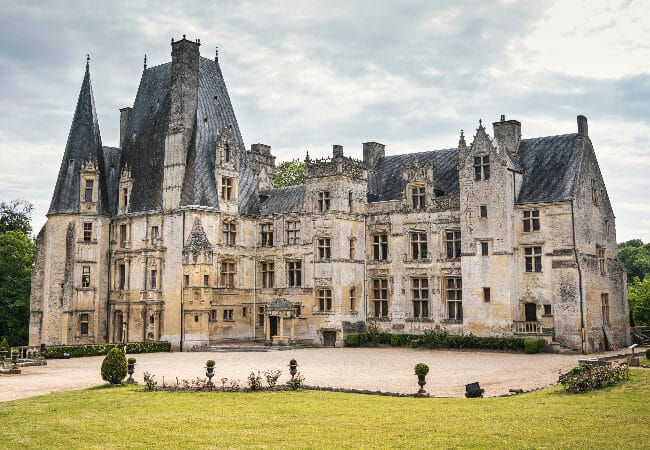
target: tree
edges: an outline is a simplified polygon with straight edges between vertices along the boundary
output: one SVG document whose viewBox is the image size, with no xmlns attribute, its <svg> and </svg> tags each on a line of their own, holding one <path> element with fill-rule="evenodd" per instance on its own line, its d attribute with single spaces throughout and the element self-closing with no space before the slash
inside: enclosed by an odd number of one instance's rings
<svg viewBox="0 0 650 450">
<path fill-rule="evenodd" d="M 635 278 L 644 279 L 647 274 L 650 274 L 650 243 L 645 244 L 639 239 L 635 239 L 619 244 L 618 247 L 618 256 L 625 266 L 627 273 L 627 280 L 628 284 L 631 284 Z"/>
<path fill-rule="evenodd" d="M 35 244 L 29 235 L 32 230 L 30 222 L 31 203 L 21 200 L 0 203 L 0 338 L 6 337 L 10 345 L 26 345 L 28 341 L 29 305 L 31 282 L 31 274 L 34 263 Z"/>
<path fill-rule="evenodd" d="M 303 184 L 305 183 L 305 163 L 297 160 L 285 161 L 281 163 L 276 167 L 275 174 L 274 187 L 277 188 Z"/>
<path fill-rule="evenodd" d="M 636 277 L 628 287 L 628 295 L 631 313 L 636 326 L 650 326 L 650 273 L 642 280 Z"/>
</svg>

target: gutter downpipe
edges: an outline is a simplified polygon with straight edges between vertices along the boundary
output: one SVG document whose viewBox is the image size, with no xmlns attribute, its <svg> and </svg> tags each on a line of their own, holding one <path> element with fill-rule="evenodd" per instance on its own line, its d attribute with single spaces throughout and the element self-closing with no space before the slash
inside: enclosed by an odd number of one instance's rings
<svg viewBox="0 0 650 450">
<path fill-rule="evenodd" d="M 259 224 L 255 223 L 254 240 L 254 250 L 255 248 L 254 257 L 253 280 L 253 307 L 251 312 L 252 318 L 253 338 L 254 342 L 256 338 L 256 317 L 257 313 L 256 309 L 257 287 L 256 283 L 257 279 L 258 256 L 257 237 L 258 225 Z"/>
<path fill-rule="evenodd" d="M 109 337 L 112 337 L 110 332 L 111 314 L 110 302 L 111 284 L 112 265 L 111 262 L 111 250 L 112 234 L 113 226 L 111 222 L 110 215 L 109 218 L 109 240 L 107 260 L 108 271 L 108 275 L 107 279 L 108 283 L 107 288 L 107 310 L 106 312 L 107 316 L 106 331 L 105 342 L 110 343 Z"/>
<path fill-rule="evenodd" d="M 179 348 L 181 352 L 183 352 L 184 338 L 184 293 L 183 278 L 182 276 L 180 281 L 181 287 L 180 310 L 180 344 Z M 185 236 L 185 228 L 186 214 L 184 210 L 182 213 L 182 240 L 181 245 L 184 246 Z"/>
<path fill-rule="evenodd" d="M 573 240 L 574 253 L 576 260 L 578 272 L 579 280 L 580 315 L 581 331 L 581 341 L 582 353 L 586 355 L 585 323 L 584 318 L 584 309 L 583 288 L 582 271 L 580 263 L 579 253 L 577 248 L 576 239 L 575 214 L 574 213 L 574 200 L 572 197 L 571 202 L 571 216 L 572 220 Z"/>
<path fill-rule="evenodd" d="M 364 265 L 363 288 L 363 306 L 364 322 L 364 326 L 367 326 L 367 266 L 367 261 L 368 257 L 367 250 L 368 237 L 367 228 L 367 217 L 364 213 Z"/>
</svg>

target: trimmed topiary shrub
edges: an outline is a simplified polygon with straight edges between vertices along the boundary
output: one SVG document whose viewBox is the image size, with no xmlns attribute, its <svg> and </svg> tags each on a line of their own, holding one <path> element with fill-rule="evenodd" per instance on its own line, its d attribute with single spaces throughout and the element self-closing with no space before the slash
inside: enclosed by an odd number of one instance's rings
<svg viewBox="0 0 650 450">
<path fill-rule="evenodd" d="M 123 351 L 118 348 L 112 348 L 108 353 L 104 359 L 101 368 L 101 373 L 102 379 L 112 384 L 120 384 L 127 374 L 127 361 Z"/>
<path fill-rule="evenodd" d="M 0 342 L 0 350 L 9 351 L 10 347 L 6 337 L 3 337 L 1 341 Z"/>
<path fill-rule="evenodd" d="M 207 360 L 206 365 L 206 367 L 211 368 L 213 368 L 214 367 L 216 363 L 215 361 L 210 359 L 211 360 Z"/>
<path fill-rule="evenodd" d="M 358 334 L 351 334 L 346 337 L 346 346 L 351 347 L 359 347 L 360 343 L 360 335 Z"/>
<path fill-rule="evenodd" d="M 136 362 L 136 358 L 130 357 L 129 359 L 128 357 L 127 364 L 135 364 Z"/>
<path fill-rule="evenodd" d="M 645 354 L 646 359 L 650 359 L 650 349 L 646 349 Z"/>
<path fill-rule="evenodd" d="M 417 363 L 415 367 L 415 374 L 418 375 L 427 375 L 429 371 L 429 366 L 424 363 Z"/>
<path fill-rule="evenodd" d="M 420 340 L 418 339 L 411 339 L 409 343 L 412 348 L 418 348 L 420 345 Z"/>
<path fill-rule="evenodd" d="M 524 346 L 526 353 L 532 354 L 540 352 L 546 345 L 545 339 L 541 338 L 525 338 L 524 341 Z"/>
<path fill-rule="evenodd" d="M 62 359 L 65 352 L 71 357 L 98 356 L 105 355 L 113 348 L 118 348 L 123 349 L 126 345 L 126 352 L 132 354 L 158 352 L 171 352 L 171 344 L 168 342 L 132 342 L 128 343 L 98 344 L 63 346 L 47 346 L 42 351 L 42 355 L 48 359 Z"/>
</svg>

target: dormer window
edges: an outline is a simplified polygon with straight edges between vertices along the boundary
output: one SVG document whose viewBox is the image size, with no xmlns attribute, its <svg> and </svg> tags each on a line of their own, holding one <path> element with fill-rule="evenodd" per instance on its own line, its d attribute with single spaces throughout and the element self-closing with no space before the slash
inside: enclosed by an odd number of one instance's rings
<svg viewBox="0 0 650 450">
<path fill-rule="evenodd" d="M 324 212 L 329 211 L 331 203 L 331 199 L 330 192 L 328 191 L 320 191 L 322 192 L 318 192 L 318 208 L 320 212 Z"/>
<path fill-rule="evenodd" d="M 85 182 L 84 197 L 84 201 L 87 202 L 92 202 L 93 200 L 93 187 L 94 183 L 93 180 L 86 179 Z"/>
<path fill-rule="evenodd" d="M 411 192 L 412 206 L 414 210 L 426 209 L 426 203 L 425 186 L 411 186 Z"/>
<path fill-rule="evenodd" d="M 122 200 L 122 205 L 121 205 L 124 211 L 126 211 L 128 208 L 128 188 L 122 188 L 121 198 Z"/>
<path fill-rule="evenodd" d="M 476 181 L 485 180 L 489 180 L 490 176 L 490 163 L 489 156 L 478 156 L 474 158 L 474 163 L 475 179 Z"/>
<path fill-rule="evenodd" d="M 222 199 L 227 200 L 231 200 L 232 198 L 233 186 L 233 178 L 229 177 L 222 177 Z"/>
<path fill-rule="evenodd" d="M 223 158 L 225 163 L 229 163 L 231 160 L 231 156 L 232 158 L 230 146 L 227 142 L 224 146 L 223 153 Z"/>
</svg>

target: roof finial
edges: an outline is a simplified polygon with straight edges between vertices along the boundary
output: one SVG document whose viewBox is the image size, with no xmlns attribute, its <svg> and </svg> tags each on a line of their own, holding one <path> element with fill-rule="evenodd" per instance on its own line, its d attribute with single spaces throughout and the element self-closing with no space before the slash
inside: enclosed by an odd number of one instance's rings
<svg viewBox="0 0 650 450">
<path fill-rule="evenodd" d="M 145 53 L 144 58 L 144 70 L 148 69 L 147 68 L 147 56 Z"/>
<path fill-rule="evenodd" d="M 483 129 L 482 120 L 483 119 L 479 119 L 479 129 Z"/>
<path fill-rule="evenodd" d="M 186 35 L 185 34 L 181 35 L 183 36 L 183 40 L 186 40 Z"/>
<path fill-rule="evenodd" d="M 215 48 L 215 61 L 218 61 L 219 51 L 219 49 L 217 45 Z"/>
<path fill-rule="evenodd" d="M 464 131 L 462 128 L 460 131 L 459 147 L 466 147 L 466 144 L 464 135 Z"/>
<path fill-rule="evenodd" d="M 309 162 L 310 160 L 310 158 L 308 150 L 306 152 L 305 162 Z"/>
<path fill-rule="evenodd" d="M 87 54 L 86 63 L 86 70 L 88 73 L 89 69 L 89 66 L 90 58 L 89 54 Z"/>
</svg>

